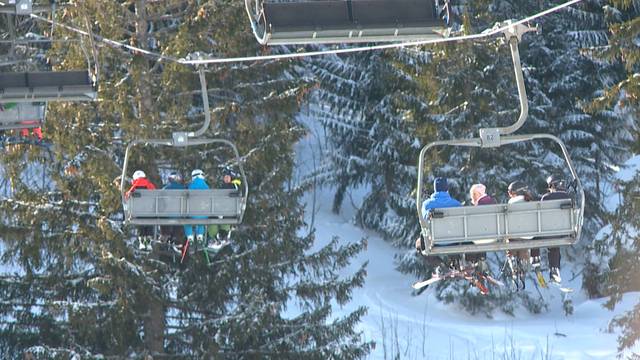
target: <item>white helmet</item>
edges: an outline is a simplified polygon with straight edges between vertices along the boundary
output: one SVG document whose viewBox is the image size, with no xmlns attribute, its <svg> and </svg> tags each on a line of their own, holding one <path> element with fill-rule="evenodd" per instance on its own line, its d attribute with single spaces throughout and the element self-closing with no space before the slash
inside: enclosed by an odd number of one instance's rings
<svg viewBox="0 0 640 360">
<path fill-rule="evenodd" d="M 140 178 L 146 178 L 146 174 L 142 170 L 138 170 L 133 173 L 133 180 L 136 180 Z"/>
<path fill-rule="evenodd" d="M 204 172 L 200 169 L 194 169 L 191 173 L 191 177 L 193 178 L 198 177 L 204 177 Z"/>
</svg>

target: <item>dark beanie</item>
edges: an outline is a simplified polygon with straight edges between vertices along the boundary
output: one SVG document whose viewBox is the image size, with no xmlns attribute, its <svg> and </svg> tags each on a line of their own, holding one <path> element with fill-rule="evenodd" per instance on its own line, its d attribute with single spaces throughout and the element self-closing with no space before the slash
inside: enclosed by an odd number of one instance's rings
<svg viewBox="0 0 640 360">
<path fill-rule="evenodd" d="M 449 187 L 448 186 L 447 180 L 448 179 L 439 177 L 434 180 L 434 188 L 436 192 L 448 191 Z"/>
</svg>

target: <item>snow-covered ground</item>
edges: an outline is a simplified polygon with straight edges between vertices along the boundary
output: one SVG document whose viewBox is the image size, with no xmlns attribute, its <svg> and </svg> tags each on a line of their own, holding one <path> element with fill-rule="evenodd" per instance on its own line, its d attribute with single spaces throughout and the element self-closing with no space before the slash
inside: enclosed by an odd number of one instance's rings
<svg viewBox="0 0 640 360">
<path fill-rule="evenodd" d="M 417 280 L 409 275 L 402 274 L 393 268 L 395 249 L 378 236 L 355 226 L 351 221 L 353 209 L 346 201 L 344 211 L 339 216 L 331 213 L 331 192 L 324 188 L 318 195 L 319 202 L 315 220 L 317 246 L 321 246 L 334 236 L 339 236 L 343 242 L 354 242 L 364 237 L 368 238 L 368 249 L 354 260 L 351 267 L 344 270 L 345 275 L 354 272 L 363 262 L 368 261 L 366 282 L 364 287 L 356 290 L 352 302 L 338 312 L 347 313 L 363 305 L 368 307 L 368 313 L 360 327 L 367 339 L 376 341 L 377 345 L 371 359 L 390 359 L 399 354 L 401 359 L 610 359 L 616 358 L 617 335 L 606 331 L 609 322 L 615 315 L 631 308 L 640 300 L 640 293 L 628 294 L 612 313 L 602 306 L 606 299 L 586 300 L 582 294 L 573 295 L 574 313 L 568 317 L 564 315 L 559 294 L 545 289 L 545 296 L 553 297 L 549 312 L 537 315 L 531 314 L 523 310 L 516 312 L 515 316 L 497 313 L 491 318 L 469 315 L 455 305 L 446 305 L 436 300 L 430 290 L 418 296 L 411 296 L 411 284 Z"/>
<path fill-rule="evenodd" d="M 355 291 L 352 302 L 337 311 L 336 315 L 345 314 L 361 306 L 368 306 L 368 313 L 359 326 L 367 340 L 373 340 L 377 343 L 371 359 L 613 359 L 617 357 L 617 334 L 607 332 L 608 323 L 614 316 L 630 309 L 640 300 L 640 293 L 627 294 L 613 312 L 603 307 L 606 299 L 589 300 L 578 290 L 572 295 L 574 314 L 567 317 L 562 310 L 560 293 L 554 290 L 542 291 L 551 305 L 548 312 L 537 315 L 518 309 L 513 316 L 497 312 L 491 317 L 470 315 L 455 305 L 447 305 L 437 301 L 430 289 L 418 296 L 412 296 L 411 285 L 416 279 L 395 270 L 393 257 L 398 251 L 374 233 L 353 225 L 354 205 L 359 206 L 363 191 L 352 193 L 353 204 L 347 196 L 340 216 L 331 212 L 333 192 L 327 188 L 317 189 L 315 208 L 312 208 L 314 193 L 306 194 L 308 224 L 315 211 L 313 222 L 316 232 L 316 249 L 337 235 L 343 242 L 355 242 L 366 236 L 369 247 L 354 260 L 351 266 L 343 271 L 345 276 L 356 271 L 362 263 L 368 262 L 366 284 Z M 323 146 L 324 137 L 321 128 L 310 120 L 302 119 L 312 129 L 309 135 L 298 144 L 298 169 L 301 176 L 310 172 L 320 159 L 319 147 Z M 579 289 L 579 283 L 570 283 L 574 288 Z"/>
</svg>

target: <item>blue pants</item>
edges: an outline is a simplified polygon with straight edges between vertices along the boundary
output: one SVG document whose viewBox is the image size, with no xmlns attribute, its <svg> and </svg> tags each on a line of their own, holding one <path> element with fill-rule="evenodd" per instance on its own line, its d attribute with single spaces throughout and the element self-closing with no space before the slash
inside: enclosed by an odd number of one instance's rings
<svg viewBox="0 0 640 360">
<path fill-rule="evenodd" d="M 206 226 L 204 225 L 185 225 L 184 228 L 184 233 L 186 237 L 193 236 L 193 229 L 195 226 L 196 230 L 195 231 L 196 235 L 200 235 L 204 236 L 206 230 Z M 194 217 L 194 219 L 197 218 L 207 218 L 205 217 Z"/>
</svg>

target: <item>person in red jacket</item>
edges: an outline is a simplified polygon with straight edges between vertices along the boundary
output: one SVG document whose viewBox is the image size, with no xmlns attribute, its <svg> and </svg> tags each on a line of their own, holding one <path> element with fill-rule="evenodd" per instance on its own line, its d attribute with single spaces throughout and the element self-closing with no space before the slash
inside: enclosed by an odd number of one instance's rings
<svg viewBox="0 0 640 360">
<path fill-rule="evenodd" d="M 156 190 L 156 188 L 154 184 L 148 180 L 145 173 L 141 170 L 136 170 L 133 175 L 133 180 L 132 184 L 130 188 L 125 194 L 125 198 L 129 198 L 130 195 L 138 189 Z M 139 250 L 152 251 L 151 242 L 153 235 L 153 226 L 140 226 L 138 229 L 138 242 Z"/>
</svg>

